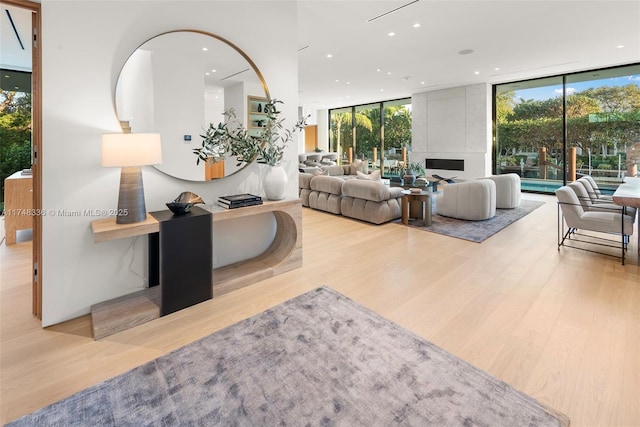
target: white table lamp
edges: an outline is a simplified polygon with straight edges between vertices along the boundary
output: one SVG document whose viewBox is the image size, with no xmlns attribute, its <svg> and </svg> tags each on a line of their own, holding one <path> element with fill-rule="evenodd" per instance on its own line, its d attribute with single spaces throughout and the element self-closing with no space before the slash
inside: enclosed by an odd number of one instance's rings
<svg viewBox="0 0 640 427">
<path fill-rule="evenodd" d="M 159 134 L 141 133 L 120 133 L 116 134 L 104 134 L 102 138 L 102 167 L 121 167 L 121 172 L 116 223 L 121 224 L 127 224 L 140 222 L 146 220 L 146 211 L 141 166 L 158 164 L 162 163 L 161 139 Z"/>
</svg>

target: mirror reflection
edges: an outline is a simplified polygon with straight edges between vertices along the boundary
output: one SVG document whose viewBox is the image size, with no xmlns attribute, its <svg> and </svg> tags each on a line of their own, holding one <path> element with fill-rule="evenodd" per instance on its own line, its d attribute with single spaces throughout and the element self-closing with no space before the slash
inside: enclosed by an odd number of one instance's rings
<svg viewBox="0 0 640 427">
<path fill-rule="evenodd" d="M 195 181 L 203 181 L 222 178 L 230 175 L 245 167 L 246 163 L 239 166 L 236 158 L 222 153 L 217 162 L 201 162 L 196 166 L 197 157 L 191 150 L 201 146 L 202 136 L 211 123 L 218 123 L 224 120 L 223 112 L 232 108 L 245 127 L 249 128 L 256 123 L 255 110 L 259 103 L 268 99 L 268 90 L 260 71 L 244 53 L 231 43 L 213 34 L 192 30 L 183 30 L 165 33 L 155 37 L 142 44 L 127 60 L 118 77 L 115 100 L 117 114 L 124 131 L 137 133 L 150 132 L 160 133 L 162 138 L 163 164 L 153 166 L 172 177 Z"/>
</svg>

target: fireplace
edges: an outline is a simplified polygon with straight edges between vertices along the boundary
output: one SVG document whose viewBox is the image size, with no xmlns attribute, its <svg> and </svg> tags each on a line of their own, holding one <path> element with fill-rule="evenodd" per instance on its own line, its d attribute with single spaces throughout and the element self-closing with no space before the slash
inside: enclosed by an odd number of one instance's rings
<svg viewBox="0 0 640 427">
<path fill-rule="evenodd" d="M 426 169 L 452 170 L 455 171 L 464 171 L 464 159 L 434 159 L 426 158 L 425 161 Z"/>
</svg>

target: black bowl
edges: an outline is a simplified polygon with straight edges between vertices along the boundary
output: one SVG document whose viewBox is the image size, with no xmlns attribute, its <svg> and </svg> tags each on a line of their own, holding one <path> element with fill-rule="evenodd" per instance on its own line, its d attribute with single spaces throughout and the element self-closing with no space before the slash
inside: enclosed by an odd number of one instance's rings
<svg viewBox="0 0 640 427">
<path fill-rule="evenodd" d="M 190 211 L 190 210 L 193 205 L 193 203 L 181 202 L 170 202 L 165 205 L 176 215 L 181 215 L 185 214 Z"/>
</svg>

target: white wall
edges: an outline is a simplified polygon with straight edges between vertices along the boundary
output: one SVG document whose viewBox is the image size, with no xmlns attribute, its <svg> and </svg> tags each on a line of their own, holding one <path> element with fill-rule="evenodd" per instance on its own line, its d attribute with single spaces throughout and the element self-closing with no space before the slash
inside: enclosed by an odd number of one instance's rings
<svg viewBox="0 0 640 427">
<path fill-rule="evenodd" d="M 43 209 L 47 212 L 73 211 L 87 209 L 114 209 L 117 203 L 119 170 L 100 167 L 101 134 L 121 131 L 114 109 L 114 92 L 118 73 L 129 55 L 144 41 L 164 31 L 180 29 L 200 29 L 217 34 L 235 43 L 252 58 L 266 79 L 271 95 L 286 102 L 281 108 L 289 126 L 293 124 L 297 116 L 297 83 L 296 6 L 294 2 L 174 1 L 89 2 L 77 0 L 42 2 L 43 89 L 43 147 L 41 155 L 43 171 Z M 89 223 L 97 217 L 52 215 L 43 217 L 43 264 L 41 269 L 43 286 L 43 327 L 88 313 L 92 304 L 140 289 L 144 286 L 145 238 L 127 239 L 95 244 Z M 211 204 L 219 195 L 240 192 L 253 192 L 264 194 L 261 187 L 262 167 L 254 164 L 234 176 L 211 183 L 193 183 L 172 178 L 151 167 L 143 168 L 147 211 L 166 209 L 165 204 L 183 191 L 194 191 Z M 225 263 L 244 258 L 246 254 L 264 248 L 273 232 L 273 221 L 266 218 L 255 223 L 228 226 L 231 235 L 218 227 L 214 232 L 223 241 L 236 241 L 236 247 L 224 251 L 224 262 L 221 246 L 214 248 L 216 262 Z M 297 147 L 295 143 L 288 147 L 284 164 L 289 176 L 287 197 L 297 197 Z"/>
<path fill-rule="evenodd" d="M 425 158 L 463 159 L 465 163 L 465 171 L 426 170 L 428 176 L 435 173 L 445 176 L 455 176 L 468 179 L 490 175 L 491 171 L 491 88 L 489 84 L 484 83 L 429 92 L 412 94 L 412 146 L 411 161 L 424 164 Z"/>
</svg>

